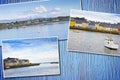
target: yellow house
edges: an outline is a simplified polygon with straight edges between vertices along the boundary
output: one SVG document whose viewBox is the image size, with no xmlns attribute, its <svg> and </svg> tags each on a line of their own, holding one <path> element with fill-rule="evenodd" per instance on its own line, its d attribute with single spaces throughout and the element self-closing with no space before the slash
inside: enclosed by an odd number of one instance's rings
<svg viewBox="0 0 120 80">
<path fill-rule="evenodd" d="M 9 67 L 12 66 L 17 66 L 18 65 L 18 61 L 13 61 L 15 62 L 11 62 L 5 63 L 5 66 Z"/>
<path fill-rule="evenodd" d="M 75 27 L 76 26 L 76 22 L 74 21 L 70 21 L 70 27 Z"/>
<path fill-rule="evenodd" d="M 89 26 L 89 23 L 82 23 L 82 27 L 86 27 L 85 28 Z"/>
<path fill-rule="evenodd" d="M 100 31 L 101 30 L 105 30 L 105 27 L 103 26 L 99 26 Z"/>
<path fill-rule="evenodd" d="M 98 30 L 105 30 L 107 29 L 103 26 L 98 25 L 100 24 L 95 24 L 95 28 Z"/>
<path fill-rule="evenodd" d="M 16 61 L 18 60 L 14 61 L 14 65 L 18 65 L 18 61 Z"/>
<path fill-rule="evenodd" d="M 95 24 L 95 28 L 98 29 L 99 28 L 99 24 Z"/>
<path fill-rule="evenodd" d="M 115 28 L 110 29 L 115 32 L 118 32 L 118 30 L 119 29 Z"/>
</svg>

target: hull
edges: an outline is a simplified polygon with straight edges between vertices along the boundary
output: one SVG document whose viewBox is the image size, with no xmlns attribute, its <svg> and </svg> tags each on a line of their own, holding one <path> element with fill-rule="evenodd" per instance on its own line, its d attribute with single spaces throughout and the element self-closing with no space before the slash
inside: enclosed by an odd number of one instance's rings
<svg viewBox="0 0 120 80">
<path fill-rule="evenodd" d="M 105 46 L 105 47 L 110 49 L 113 50 L 117 50 L 119 48 L 117 47 Z"/>
<path fill-rule="evenodd" d="M 120 47 L 112 41 L 105 40 L 104 45 L 106 47 L 113 50 L 116 50 Z"/>
</svg>

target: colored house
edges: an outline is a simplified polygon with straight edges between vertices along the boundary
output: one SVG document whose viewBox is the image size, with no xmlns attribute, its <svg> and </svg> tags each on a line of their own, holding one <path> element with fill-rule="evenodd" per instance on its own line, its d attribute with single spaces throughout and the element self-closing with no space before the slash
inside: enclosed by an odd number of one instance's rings
<svg viewBox="0 0 120 80">
<path fill-rule="evenodd" d="M 82 27 L 82 24 L 75 23 L 77 24 L 74 26 L 78 27 Z"/>
<path fill-rule="evenodd" d="M 4 65 L 5 69 L 7 67 L 15 66 L 26 65 L 30 64 L 29 60 L 25 59 L 12 58 L 8 57 L 9 58 L 4 59 Z"/>
<path fill-rule="evenodd" d="M 120 32 L 120 28 L 118 28 L 119 33 Z"/>
<path fill-rule="evenodd" d="M 98 30 L 102 30 L 100 31 L 105 30 L 107 29 L 103 26 L 100 26 L 100 24 L 95 24 L 95 28 Z M 108 28 L 108 30 L 109 30 L 109 29 Z"/>
<path fill-rule="evenodd" d="M 86 28 L 87 27 L 89 26 L 89 23 L 82 23 L 82 27 Z"/>
<path fill-rule="evenodd" d="M 74 21 L 70 21 L 70 27 L 75 27 L 76 26 L 76 22 Z"/>
<path fill-rule="evenodd" d="M 4 65 L 5 67 L 14 66 L 18 65 L 18 59 L 16 58 L 11 58 L 7 57 L 9 58 L 4 59 Z"/>
</svg>

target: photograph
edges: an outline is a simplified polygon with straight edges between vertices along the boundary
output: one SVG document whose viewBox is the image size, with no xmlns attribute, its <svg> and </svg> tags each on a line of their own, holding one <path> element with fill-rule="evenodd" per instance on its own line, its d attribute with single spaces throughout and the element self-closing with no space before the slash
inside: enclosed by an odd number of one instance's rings
<svg viewBox="0 0 120 80">
<path fill-rule="evenodd" d="M 59 57 L 58 42 L 58 38 L 56 37 L 53 37 L 49 38 L 40 38 L 24 39 L 18 39 L 6 40 L 2 40 L 2 54 L 3 74 L 4 78 L 8 78 L 21 77 L 40 76 L 55 75 L 59 75 L 60 73 L 60 64 Z"/>
<path fill-rule="evenodd" d="M 0 39 L 6 39 L 23 38 L 40 37 L 47 37 L 58 36 L 60 38 L 67 38 L 68 30 L 69 26 L 69 18 L 70 10 L 71 8 L 80 9 L 80 0 L 37 0 L 39 1 L 35 0 L 37 1 L 24 2 L 20 3 L 15 3 L 0 5 L 0 15 L 3 15 L 0 18 Z M 67 2 L 67 6 L 66 4 Z"/>
<path fill-rule="evenodd" d="M 67 50 L 70 51 L 90 53 L 101 54 L 107 55 L 120 56 L 120 14 L 106 13 L 100 12 L 88 11 L 82 10 L 78 10 L 72 9 L 70 13 L 69 28 L 68 41 L 68 45 Z"/>
</svg>

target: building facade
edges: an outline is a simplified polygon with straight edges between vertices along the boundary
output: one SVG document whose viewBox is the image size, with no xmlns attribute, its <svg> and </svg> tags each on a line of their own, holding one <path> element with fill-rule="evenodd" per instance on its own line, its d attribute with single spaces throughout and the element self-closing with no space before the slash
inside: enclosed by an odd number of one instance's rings
<svg viewBox="0 0 120 80">
<path fill-rule="evenodd" d="M 9 58 L 4 59 L 4 68 L 10 67 L 13 66 L 17 66 L 26 65 L 30 64 L 29 60 L 25 59 L 12 58 L 8 57 Z"/>
</svg>

